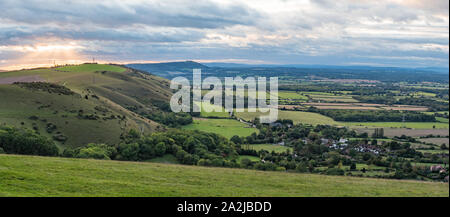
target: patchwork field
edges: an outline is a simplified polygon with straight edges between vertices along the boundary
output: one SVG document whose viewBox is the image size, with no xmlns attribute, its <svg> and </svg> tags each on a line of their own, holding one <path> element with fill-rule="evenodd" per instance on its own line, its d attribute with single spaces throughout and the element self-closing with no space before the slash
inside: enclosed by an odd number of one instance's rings
<svg viewBox="0 0 450 217">
<path fill-rule="evenodd" d="M 354 103 L 332 103 L 326 102 L 324 103 L 301 103 L 301 105 L 306 106 L 313 106 L 319 109 L 326 109 L 347 110 L 386 110 L 407 111 L 422 111 L 424 112 L 428 110 L 428 108 L 423 106 L 397 105 L 387 106 L 388 105 L 378 104 Z"/>
<path fill-rule="evenodd" d="M 278 115 L 278 119 L 282 120 L 283 119 L 289 119 L 293 121 L 295 125 L 299 123 L 315 125 L 320 124 L 339 125 L 339 123 L 330 118 L 316 113 L 296 111 L 287 111 L 279 110 Z M 255 119 L 257 117 L 263 116 L 268 114 L 269 113 L 254 112 L 250 112 L 247 111 L 243 112 L 239 112 L 235 113 L 236 117 L 241 118 L 247 121 L 251 121 Z"/>
<path fill-rule="evenodd" d="M 306 96 L 298 92 L 288 91 L 279 91 L 278 94 L 279 99 L 286 99 L 298 101 L 307 101 L 309 98 Z"/>
<path fill-rule="evenodd" d="M 205 132 L 216 133 L 225 137 L 230 138 L 235 135 L 242 136 L 248 136 L 253 133 L 257 133 L 259 131 L 255 128 L 250 127 L 246 124 L 233 119 L 213 119 L 199 118 L 195 118 L 192 124 L 181 127 L 184 129 L 191 130 L 197 130 Z"/>
<path fill-rule="evenodd" d="M 414 129 L 394 128 L 384 128 L 384 135 L 388 137 L 400 136 L 403 135 L 413 137 L 418 137 L 430 135 L 433 135 L 438 136 L 436 135 L 445 136 L 449 136 L 449 130 L 447 129 Z M 357 128 L 355 129 L 359 132 L 366 132 L 370 135 L 374 134 L 374 129 Z"/>
<path fill-rule="evenodd" d="M 448 183 L 440 183 L 378 179 L 304 174 L 294 174 L 283 172 L 267 172 L 250 170 L 200 167 L 165 164 L 109 161 L 78 159 L 52 158 L 30 156 L 0 155 L 0 196 L 126 196 L 189 196 L 193 197 L 204 196 L 267 196 L 304 196 L 356 196 L 360 197 L 369 196 L 391 196 L 400 197 L 405 196 L 416 197 L 431 196 L 448 197 L 449 193 Z"/>
<path fill-rule="evenodd" d="M 353 127 L 367 127 L 388 128 L 403 128 L 422 129 L 449 129 L 449 125 L 448 123 L 436 122 L 344 122 L 342 123 L 346 126 Z"/>
<path fill-rule="evenodd" d="M 425 138 L 423 139 L 419 139 L 419 141 L 433 144 L 438 145 L 446 144 L 448 147 L 449 143 L 449 138 Z"/>
</svg>

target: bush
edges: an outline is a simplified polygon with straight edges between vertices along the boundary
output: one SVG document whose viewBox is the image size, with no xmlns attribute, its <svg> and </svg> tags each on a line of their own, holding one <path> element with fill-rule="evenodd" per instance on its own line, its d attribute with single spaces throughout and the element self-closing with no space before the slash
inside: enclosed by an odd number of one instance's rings
<svg viewBox="0 0 450 217">
<path fill-rule="evenodd" d="M 298 164 L 295 169 L 296 171 L 301 173 L 305 173 L 309 171 L 308 166 L 307 164 L 302 162 L 303 163 Z"/>
<path fill-rule="evenodd" d="M 328 175 L 341 175 L 341 176 L 345 174 L 345 171 L 341 169 L 337 168 L 331 168 L 327 170 L 326 173 Z"/>
<path fill-rule="evenodd" d="M 59 154 L 58 148 L 53 141 L 43 136 L 39 135 L 32 131 L 13 128 L 5 127 L 0 127 L 0 148 L 2 148 L 5 153 L 12 154 L 36 155 L 49 156 L 55 156 Z"/>
<path fill-rule="evenodd" d="M 84 158 L 103 159 L 108 160 L 112 158 L 113 154 L 116 152 L 115 148 L 104 144 L 88 144 L 86 147 L 79 149 L 78 153 L 73 157 L 80 158 Z"/>
<path fill-rule="evenodd" d="M 136 143 L 126 144 L 123 143 L 119 145 L 117 149 L 118 154 L 117 159 L 119 160 L 138 161 L 139 159 L 139 153 L 140 147 L 139 149 L 139 144 Z"/>
</svg>

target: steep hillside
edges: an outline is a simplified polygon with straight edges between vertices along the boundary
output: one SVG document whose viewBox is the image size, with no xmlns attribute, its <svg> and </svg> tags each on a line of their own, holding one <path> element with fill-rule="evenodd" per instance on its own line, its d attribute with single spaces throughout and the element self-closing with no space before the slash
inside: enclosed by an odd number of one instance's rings
<svg viewBox="0 0 450 217">
<path fill-rule="evenodd" d="M 448 197 L 449 193 L 448 183 L 440 183 L 393 180 L 332 176 L 278 172 L 268 172 L 238 169 L 212 168 L 163 164 L 77 159 L 8 155 L 0 155 L 0 196 L 380 196 L 433 196 Z M 70 176 L 70 183 L 66 180 Z"/>
<path fill-rule="evenodd" d="M 121 134 L 131 129 L 135 129 L 147 134 L 156 130 L 163 129 L 160 125 L 141 116 L 159 110 L 158 105 L 169 100 L 171 93 L 168 82 L 161 78 L 154 76 L 140 73 L 139 71 L 115 65 L 84 64 L 80 65 L 4 72 L 0 73 L 0 123 L 20 127 L 33 128 L 43 135 L 47 135 L 55 139 L 63 147 L 84 145 L 89 142 L 99 142 L 113 144 L 119 141 Z M 34 85 L 25 85 L 34 81 L 44 82 Z M 66 87 L 70 92 L 59 92 Z M 17 82 L 28 82 L 21 85 L 12 83 Z M 45 84 L 55 84 L 54 88 Z"/>
</svg>

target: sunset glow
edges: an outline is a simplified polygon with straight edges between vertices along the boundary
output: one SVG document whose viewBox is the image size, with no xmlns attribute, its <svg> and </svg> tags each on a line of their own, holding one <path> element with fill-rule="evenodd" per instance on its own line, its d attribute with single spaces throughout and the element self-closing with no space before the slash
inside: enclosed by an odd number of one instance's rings
<svg viewBox="0 0 450 217">
<path fill-rule="evenodd" d="M 46 67 L 57 65 L 73 64 L 77 64 L 85 62 L 89 60 L 79 53 L 82 48 L 84 48 L 74 43 L 69 43 L 67 44 L 38 44 L 30 46 L 4 46 L 0 47 L 0 51 L 15 51 L 20 53 L 21 55 L 16 59 L 8 61 L 2 69 L 7 70 L 14 70 L 27 68 Z"/>
</svg>

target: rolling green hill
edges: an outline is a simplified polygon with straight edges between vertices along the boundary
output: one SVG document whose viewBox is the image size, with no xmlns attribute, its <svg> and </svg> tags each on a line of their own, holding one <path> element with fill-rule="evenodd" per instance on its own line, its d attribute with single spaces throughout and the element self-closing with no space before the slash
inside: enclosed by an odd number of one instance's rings
<svg viewBox="0 0 450 217">
<path fill-rule="evenodd" d="M 151 75 L 140 73 L 139 71 L 115 65 L 89 64 L 69 66 L 4 72 L 0 73 L 0 94 L 1 101 L 0 108 L 0 123 L 20 127 L 33 128 L 41 134 L 54 138 L 63 148 L 68 146 L 73 147 L 84 145 L 90 142 L 113 144 L 118 142 L 122 133 L 132 129 L 142 131 L 147 134 L 163 128 L 159 124 L 142 117 L 142 114 L 151 113 L 159 109 L 157 105 L 162 102 L 168 102 L 171 94 L 167 80 Z M 15 80 L 28 82 L 39 81 L 58 85 L 55 87 L 36 87 L 32 85 L 22 85 L 12 84 Z M 63 87 L 69 89 L 74 94 L 61 93 L 57 91 Z"/>
<path fill-rule="evenodd" d="M 441 183 L 391 180 L 304 174 L 295 174 L 283 172 L 266 172 L 250 170 L 186 166 L 167 164 L 127 162 L 41 157 L 32 156 L 0 155 L 0 196 L 381 196 L 432 196 L 449 197 L 449 188 L 447 183 Z"/>
</svg>

